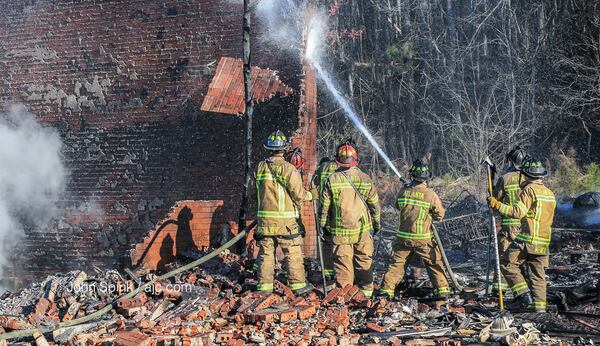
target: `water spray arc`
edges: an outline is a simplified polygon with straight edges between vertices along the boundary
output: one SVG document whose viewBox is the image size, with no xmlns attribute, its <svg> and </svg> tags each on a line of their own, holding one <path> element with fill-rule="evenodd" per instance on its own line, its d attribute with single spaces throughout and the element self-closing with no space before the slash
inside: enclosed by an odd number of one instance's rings
<svg viewBox="0 0 600 346">
<path fill-rule="evenodd" d="M 366 137 L 369 142 L 376 150 L 386 163 L 404 184 L 409 183 L 400 173 L 394 165 L 391 160 L 359 118 L 358 114 L 354 110 L 347 100 L 341 94 L 337 89 L 332 79 L 327 72 L 323 70 L 319 63 L 311 59 L 312 65 L 321 79 L 340 107 L 344 109 L 345 113 L 359 131 Z"/>
</svg>

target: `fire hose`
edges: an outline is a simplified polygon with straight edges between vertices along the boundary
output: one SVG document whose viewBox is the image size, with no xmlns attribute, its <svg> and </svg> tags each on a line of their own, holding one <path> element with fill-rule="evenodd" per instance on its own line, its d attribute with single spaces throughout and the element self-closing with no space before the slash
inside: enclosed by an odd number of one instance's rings
<svg viewBox="0 0 600 346">
<path fill-rule="evenodd" d="M 247 226 L 233 238 L 223 245 L 207 255 L 175 270 L 154 278 L 151 280 L 141 285 L 136 289 L 128 293 L 113 300 L 113 302 L 93 313 L 73 320 L 59 323 L 53 327 L 35 328 L 15 331 L 4 334 L 0 334 L 0 341 L 31 336 L 37 332 L 42 333 L 49 333 L 61 328 L 76 326 L 93 320 L 100 317 L 116 307 L 118 301 L 131 298 L 148 288 L 156 282 L 168 279 L 178 274 L 189 270 L 203 264 L 231 247 L 246 236 L 246 234 L 256 226 L 257 222 L 253 221 L 250 225 Z"/>
<path fill-rule="evenodd" d="M 453 284 L 455 288 L 458 293 L 462 292 L 464 289 L 460 284 L 457 279 L 455 273 L 454 273 L 444 250 L 441 239 L 437 231 L 436 227 L 432 224 L 431 226 L 432 232 L 434 236 L 435 241 L 441 253 L 442 261 Z"/>
</svg>

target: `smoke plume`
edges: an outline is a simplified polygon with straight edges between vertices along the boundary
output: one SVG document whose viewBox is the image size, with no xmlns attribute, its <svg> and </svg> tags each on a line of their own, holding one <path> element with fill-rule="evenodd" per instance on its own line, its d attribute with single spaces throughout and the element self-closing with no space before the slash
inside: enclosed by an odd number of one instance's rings
<svg viewBox="0 0 600 346">
<path fill-rule="evenodd" d="M 257 37 L 261 42 L 276 45 L 279 49 L 294 52 L 301 56 L 304 48 L 306 51 L 306 56 L 314 61 L 319 61 L 318 57 L 322 52 L 322 48 L 325 42 L 328 18 L 324 10 L 309 5 L 308 1 L 302 0 L 255 0 L 251 2 L 251 6 L 258 21 L 258 25 L 253 26 L 253 30 L 257 27 L 260 31 Z M 243 3 L 243 0 L 225 0 L 226 3 L 239 5 Z M 302 47 L 302 39 L 305 35 L 306 43 L 306 47 Z"/>
<path fill-rule="evenodd" d="M 44 226 L 57 212 L 57 202 L 64 192 L 67 173 L 61 157 L 62 141 L 55 129 L 40 125 L 24 106 L 14 105 L 8 107 L 0 117 L 0 278 L 3 278 L 4 270 L 9 265 L 8 260 L 14 249 L 23 236 L 25 227 L 35 228 Z"/>
</svg>

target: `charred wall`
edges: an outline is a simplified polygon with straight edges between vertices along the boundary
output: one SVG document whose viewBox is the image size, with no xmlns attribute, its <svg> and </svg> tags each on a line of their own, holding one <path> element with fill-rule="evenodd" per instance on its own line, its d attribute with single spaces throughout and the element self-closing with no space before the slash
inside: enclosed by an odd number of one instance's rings
<svg viewBox="0 0 600 346">
<path fill-rule="evenodd" d="M 3 106 L 12 102 L 23 102 L 41 122 L 58 128 L 64 141 L 64 158 L 70 172 L 67 193 L 60 206 L 64 216 L 46 229 L 30 230 L 13 256 L 17 265 L 12 272 L 15 281 L 29 281 L 51 272 L 92 266 L 113 267 L 121 263 L 131 245 L 140 242 L 156 221 L 164 217 L 176 200 L 223 200 L 225 218 L 237 219 L 243 174 L 243 120 L 239 117 L 201 112 L 199 107 L 220 56 L 241 57 L 241 9 L 228 2 L 219 0 L 90 1 L 0 1 L 4 15 L 0 20 L 0 83 Z M 292 96 L 275 98 L 257 106 L 255 124 L 255 161 L 266 156 L 260 142 L 270 131 L 281 128 L 290 133 L 298 128 L 299 95 L 295 92 Z M 299 90 L 301 66 L 290 62 L 290 56 L 272 54 L 272 49 L 255 45 L 255 64 L 279 70 L 281 79 L 295 90 Z"/>
</svg>

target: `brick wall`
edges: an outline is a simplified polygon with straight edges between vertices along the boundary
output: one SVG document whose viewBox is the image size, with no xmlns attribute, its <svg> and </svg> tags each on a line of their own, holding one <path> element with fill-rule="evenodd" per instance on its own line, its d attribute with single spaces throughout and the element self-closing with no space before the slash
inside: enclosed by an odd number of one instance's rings
<svg viewBox="0 0 600 346">
<path fill-rule="evenodd" d="M 316 77 L 313 69 L 307 64 L 303 64 L 302 84 L 300 90 L 300 95 L 298 115 L 299 127 L 293 138 L 293 146 L 298 146 L 302 148 L 303 154 L 306 159 L 303 175 L 307 187 L 311 178 L 317 167 L 317 148 L 316 144 L 317 138 L 317 94 Z M 312 256 L 316 256 L 316 229 L 314 208 L 309 204 L 304 204 L 302 211 L 302 219 L 306 229 L 306 235 L 304 245 L 304 251 L 305 255 Z"/>
<path fill-rule="evenodd" d="M 197 251 L 202 251 L 219 244 L 215 242 L 222 237 L 224 232 L 229 237 L 227 220 L 224 216 L 223 207 L 223 201 L 178 201 L 171 209 L 166 217 L 157 223 L 154 229 L 145 237 L 143 242 L 137 245 L 132 249 L 131 256 L 132 266 L 140 266 L 150 270 L 163 269 L 166 264 L 170 263 L 178 256 L 185 256 L 187 252 L 192 254 Z"/>
<path fill-rule="evenodd" d="M 243 122 L 241 118 L 200 111 L 199 107 L 221 56 L 241 57 L 240 8 L 222 0 L 86 1 L 16 1 L 0 0 L 4 15 L 0 19 L 0 86 L 3 91 L 0 101 L 4 104 L 15 101 L 25 103 L 39 120 L 59 129 L 64 142 L 64 156 L 70 172 L 67 195 L 61 202 L 62 218 L 41 230 L 29 230 L 20 247 L 12 254 L 16 265 L 11 271 L 13 278 L 26 281 L 57 271 L 92 267 L 114 267 L 128 261 L 127 252 L 131 245 L 142 242 L 145 234 L 164 218 L 177 200 L 223 200 L 223 218 L 237 220 L 243 172 L 242 141 Z M 268 133 L 278 128 L 291 133 L 300 127 L 298 115 L 300 94 L 296 93 L 286 97 L 277 97 L 256 107 L 254 145 L 255 161 L 267 156 L 260 143 Z M 254 44 L 254 64 L 278 70 L 282 81 L 295 90 L 300 90 L 302 65 L 291 63 L 297 59 L 278 52 L 272 47 Z"/>
</svg>

